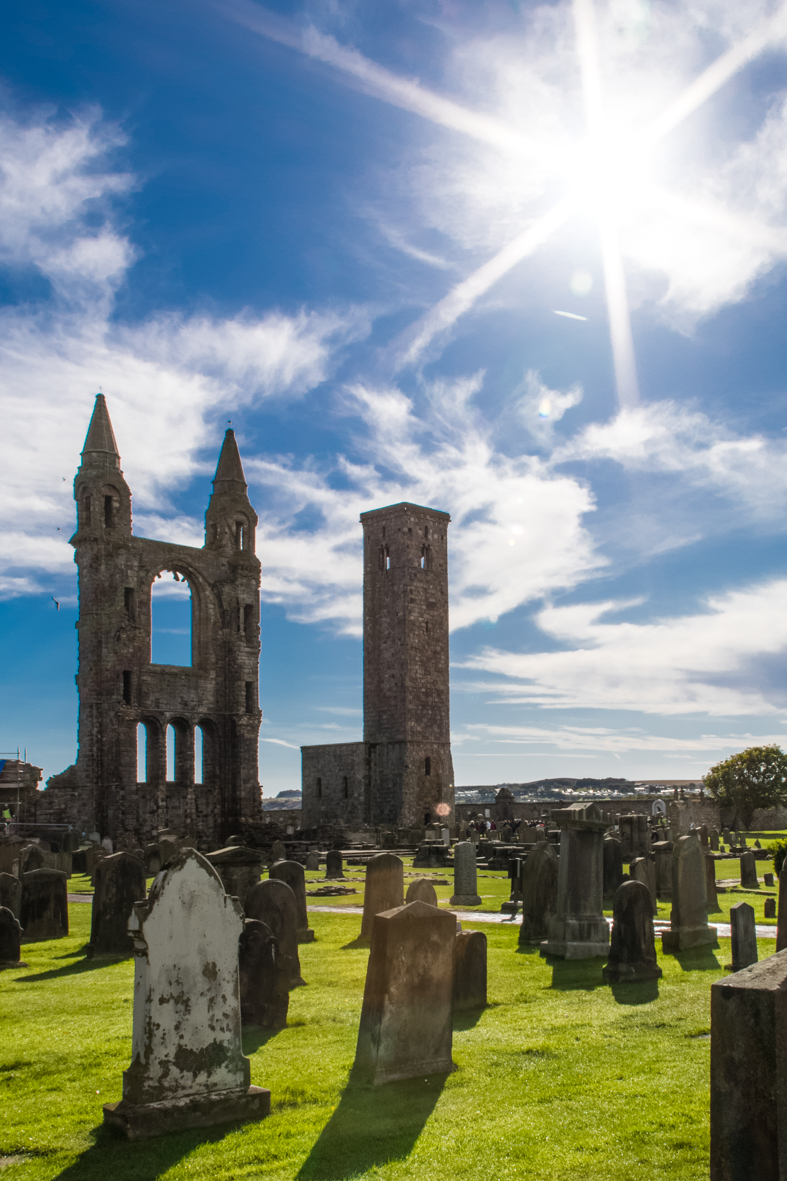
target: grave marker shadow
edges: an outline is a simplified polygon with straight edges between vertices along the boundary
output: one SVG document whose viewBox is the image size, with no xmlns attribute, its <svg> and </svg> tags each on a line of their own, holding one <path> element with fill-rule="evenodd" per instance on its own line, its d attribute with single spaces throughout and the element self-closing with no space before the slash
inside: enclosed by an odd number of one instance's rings
<svg viewBox="0 0 787 1181">
<path fill-rule="evenodd" d="M 550 956 L 547 961 L 553 972 L 551 988 L 562 991 L 577 990 L 591 991 L 600 987 L 605 987 L 602 975 L 602 969 L 607 960 L 607 956 L 596 956 L 583 959 L 569 960 Z"/>
<path fill-rule="evenodd" d="M 659 983 L 657 979 L 632 982 L 615 982 L 610 984 L 613 997 L 618 1004 L 625 1005 L 641 1005 L 651 1003 L 659 998 Z"/>
<path fill-rule="evenodd" d="M 707 945 L 700 947 L 671 953 L 680 965 L 683 971 L 723 970 L 722 966 L 716 955 L 712 946 Z"/>
<path fill-rule="evenodd" d="M 128 1139 L 102 1124 L 93 1129 L 94 1143 L 56 1177 L 54 1181 L 105 1181 L 108 1176 L 115 1181 L 154 1181 L 201 1145 L 208 1143 L 218 1143 L 229 1133 L 237 1130 L 243 1124 L 229 1124 L 203 1130 L 175 1133 L 134 1141 L 131 1148 Z"/>
</svg>

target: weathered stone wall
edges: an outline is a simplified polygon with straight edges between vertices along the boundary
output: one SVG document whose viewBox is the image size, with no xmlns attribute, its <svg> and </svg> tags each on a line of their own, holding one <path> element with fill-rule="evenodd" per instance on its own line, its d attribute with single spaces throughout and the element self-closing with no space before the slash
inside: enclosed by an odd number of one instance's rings
<svg viewBox="0 0 787 1181">
<path fill-rule="evenodd" d="M 360 742 L 302 747 L 302 827 L 312 828 L 322 824 L 362 825 L 366 822 L 369 804 L 369 749 L 367 744 Z"/>
</svg>

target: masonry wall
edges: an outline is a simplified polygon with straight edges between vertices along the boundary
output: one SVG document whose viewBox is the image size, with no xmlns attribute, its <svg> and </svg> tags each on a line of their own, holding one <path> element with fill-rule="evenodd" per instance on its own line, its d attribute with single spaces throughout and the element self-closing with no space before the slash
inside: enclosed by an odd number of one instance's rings
<svg viewBox="0 0 787 1181">
<path fill-rule="evenodd" d="M 359 826 L 366 823 L 369 811 L 370 751 L 367 744 L 360 742 L 302 747 L 302 784 L 301 823 L 303 828 L 315 828 L 323 824 L 339 824 L 347 826 Z"/>
</svg>

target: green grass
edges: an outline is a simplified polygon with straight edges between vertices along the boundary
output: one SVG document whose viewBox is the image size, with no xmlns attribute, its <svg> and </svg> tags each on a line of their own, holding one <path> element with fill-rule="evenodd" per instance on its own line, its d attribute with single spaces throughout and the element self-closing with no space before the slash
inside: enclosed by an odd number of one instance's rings
<svg viewBox="0 0 787 1181">
<path fill-rule="evenodd" d="M 103 1129 L 101 1104 L 121 1097 L 122 1072 L 130 1060 L 133 965 L 85 960 L 80 953 L 89 933 L 90 906 L 72 903 L 70 938 L 23 946 L 29 967 L 0 973 L 0 1155 L 24 1158 L 2 1169 L 3 1180 L 132 1181 L 263 1178 L 279 1181 L 346 1181 L 351 1178 L 498 1181 L 526 1176 L 534 1181 L 637 1181 L 644 1176 L 677 1181 L 708 1178 L 709 987 L 730 960 L 729 940 L 714 952 L 660 958 L 665 977 L 655 986 L 601 986 L 601 961 L 549 965 L 535 953 L 518 953 L 516 927 L 483 925 L 489 941 L 489 1006 L 480 1014 L 459 1021 L 454 1036 L 455 1073 L 365 1090 L 347 1083 L 355 1049 L 368 952 L 347 946 L 359 932 L 360 917 L 311 913 L 318 940 L 300 949 L 307 987 L 293 991 L 288 1027 L 270 1038 L 253 1029 L 244 1036 L 254 1082 L 272 1091 L 272 1115 L 262 1123 L 205 1130 L 128 1144 Z M 761 942 L 761 957 L 773 953 L 773 941 Z"/>
</svg>

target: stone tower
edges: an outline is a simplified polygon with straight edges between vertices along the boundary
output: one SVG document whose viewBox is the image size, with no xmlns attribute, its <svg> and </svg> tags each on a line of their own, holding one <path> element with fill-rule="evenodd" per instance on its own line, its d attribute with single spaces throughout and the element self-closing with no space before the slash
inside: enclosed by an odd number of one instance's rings
<svg viewBox="0 0 787 1181">
<path fill-rule="evenodd" d="M 443 817 L 452 821 L 454 790 L 450 735 L 447 531 L 449 514 L 405 502 L 361 514 L 364 537 L 364 742 L 303 748 L 303 825 L 308 828 L 324 823 L 418 827 Z"/>
<path fill-rule="evenodd" d="M 74 485 L 78 524 L 71 541 L 79 571 L 78 755 L 76 765 L 50 780 L 42 802 L 45 818 L 69 820 L 81 829 L 111 836 L 121 846 L 149 841 L 158 829 L 169 827 L 214 847 L 245 820 L 259 820 L 258 739 L 261 717 L 258 703 L 260 563 L 254 552 L 257 517 L 251 505 L 233 430 L 226 431 L 205 519 L 205 544 L 199 548 L 136 537 L 132 531 L 131 494 L 120 467 L 120 459 L 104 397 L 98 394 Z M 190 668 L 151 663 L 151 586 L 164 570 L 187 582 L 191 591 L 192 647 Z M 175 731 L 174 777 L 167 781 L 166 737 L 168 725 Z M 202 782 L 195 782 L 195 729 L 202 732 Z M 144 726 L 146 754 L 143 766 L 137 767 L 137 727 Z"/>
</svg>

